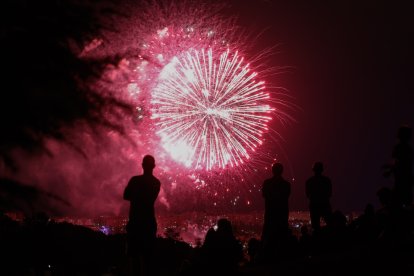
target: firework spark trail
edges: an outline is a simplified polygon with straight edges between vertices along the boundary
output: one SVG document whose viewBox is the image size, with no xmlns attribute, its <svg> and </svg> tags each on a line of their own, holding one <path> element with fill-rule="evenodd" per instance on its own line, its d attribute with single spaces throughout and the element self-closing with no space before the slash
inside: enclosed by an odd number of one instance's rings
<svg viewBox="0 0 414 276">
<path fill-rule="evenodd" d="M 80 58 L 109 61 L 100 82 L 91 84 L 105 96 L 111 95 L 136 107 L 136 113 L 118 116 L 108 112 L 107 119 L 123 125 L 126 132 L 120 133 L 112 129 L 90 129 L 80 121 L 63 129 L 82 150 L 82 154 L 73 148 L 47 137 L 45 143 L 50 154 L 39 157 L 16 152 L 18 167 L 25 168 L 17 176 L 14 171 L 6 172 L 9 177 L 24 183 L 30 183 L 43 190 L 64 196 L 71 206 L 59 206 L 53 202 L 54 211 L 82 216 L 92 216 L 106 214 L 126 214 L 128 209 L 122 198 L 122 192 L 130 176 L 140 172 L 139 164 L 145 154 L 153 154 L 157 161 L 156 174 L 163 184 L 158 203 L 159 212 L 168 209 L 168 213 L 196 210 L 221 212 L 254 208 L 261 208 L 260 179 L 269 173 L 271 163 L 279 158 L 279 148 L 283 150 L 279 126 L 291 120 L 288 112 L 292 106 L 289 96 L 272 75 L 281 73 L 280 69 L 270 66 L 268 57 L 276 52 L 257 52 L 257 46 L 242 28 L 238 27 L 233 17 L 229 18 L 227 10 L 221 13 L 222 1 L 188 0 L 143 0 L 134 2 L 133 6 L 139 2 L 142 6 L 127 8 L 131 15 L 119 17 L 114 28 L 120 32 L 110 31 L 104 36 L 87 43 L 80 54 Z M 117 64 L 111 64 L 117 57 L 121 58 Z M 259 78 L 271 83 L 259 83 Z M 168 5 L 156 4 L 162 2 L 172 3 Z M 249 65 L 240 56 L 248 58 Z M 268 122 L 270 115 L 274 121 Z M 214 6 L 210 2 L 220 3 Z M 92 193 L 100 196 L 91 197 Z"/>
<path fill-rule="evenodd" d="M 144 0 L 130 23 L 124 25 L 130 27 L 127 32 L 114 39 L 121 48 L 128 44 L 135 54 L 128 59 L 131 71 L 128 77 L 126 88 L 121 87 L 123 95 L 129 97 L 136 107 L 132 139 L 136 140 L 138 146 L 129 150 L 128 155 L 137 157 L 148 153 L 156 155 L 158 174 L 164 185 L 166 202 L 171 204 L 171 209 L 180 210 L 189 204 L 219 208 L 255 206 L 255 197 L 260 194 L 257 175 L 268 173 L 269 165 L 280 158 L 275 146 L 280 147 L 282 138 L 279 126 L 293 120 L 288 112 L 292 107 L 287 91 L 282 87 L 275 86 L 275 75 L 279 75 L 286 67 L 276 67 L 269 63 L 270 58 L 275 52 L 273 47 L 257 52 L 252 36 L 236 24 L 236 18 L 223 15 L 226 5 L 213 5 L 209 2 L 188 0 Z M 260 80 L 273 80 L 265 86 Z"/>
<path fill-rule="evenodd" d="M 264 91 L 264 82 L 256 82 L 257 73 L 250 73 L 249 66 L 237 53 L 233 54 L 228 50 L 218 56 L 220 58 L 215 57 L 212 49 L 206 50 L 190 50 L 181 57 L 175 57 L 161 72 L 158 84 L 152 92 L 152 119 L 156 120 L 156 124 L 159 129 L 158 133 L 161 138 L 165 150 L 176 160 L 194 168 L 210 170 L 214 168 L 225 168 L 228 164 L 232 167 L 237 166 L 250 157 L 249 153 L 262 143 L 261 136 L 267 129 L 267 122 L 272 119 L 268 114 L 275 110 L 269 106 L 269 94 Z"/>
<path fill-rule="evenodd" d="M 274 148 L 283 139 L 277 126 L 290 121 L 291 117 L 286 111 L 292 107 L 283 88 L 266 83 L 266 87 L 260 81 L 278 74 L 284 69 L 270 65 L 268 57 L 274 54 L 273 48 L 258 52 L 245 30 L 236 25 L 235 17 L 222 16 L 224 6 L 190 0 L 144 0 L 134 17 L 124 25 L 130 28 L 119 37 L 114 38 L 120 49 L 131 50 L 134 54 L 126 59 L 130 74 L 122 74 L 127 77 L 125 86 L 117 80 L 112 82 L 120 85 L 120 93 L 129 98 L 136 107 L 133 123 L 129 128 L 133 132 L 130 136 L 138 144 L 125 153 L 138 159 L 145 154 L 155 154 L 157 161 L 158 174 L 164 185 L 166 199 L 176 211 L 190 203 L 204 207 L 203 203 L 219 208 L 240 205 L 251 206 L 258 188 L 257 177 L 261 172 L 266 173 L 270 164 L 280 157 Z M 242 56 L 249 57 L 245 61 Z"/>
<path fill-rule="evenodd" d="M 214 52 L 223 52 L 228 48 L 237 47 L 242 54 L 247 48 L 248 43 L 243 31 L 236 25 L 234 16 L 226 16 L 219 15 L 227 5 L 218 2 L 186 0 L 144 0 L 138 5 L 138 9 L 133 9 L 137 14 L 124 24 L 132 25 L 129 32 L 123 34 L 120 41 L 118 36 L 114 38 L 122 49 L 126 48 L 125 45 L 131 45 L 138 57 L 137 65 L 130 77 L 130 85 L 127 93 L 140 103 L 146 95 L 150 95 L 154 83 L 163 67 L 170 63 L 174 56 L 180 55 L 192 49 L 205 49 L 212 48 Z"/>
</svg>

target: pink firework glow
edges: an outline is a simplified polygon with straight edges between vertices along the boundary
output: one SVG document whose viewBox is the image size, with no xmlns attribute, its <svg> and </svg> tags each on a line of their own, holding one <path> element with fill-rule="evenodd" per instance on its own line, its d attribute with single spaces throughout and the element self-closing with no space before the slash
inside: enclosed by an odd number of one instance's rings
<svg viewBox="0 0 414 276">
<path fill-rule="evenodd" d="M 279 150 L 279 126 L 291 119 L 286 112 L 291 106 L 284 90 L 275 86 L 271 74 L 280 72 L 267 66 L 265 53 L 255 51 L 252 41 L 235 23 L 234 19 L 223 15 L 222 5 L 203 4 L 198 1 L 179 1 L 149 0 L 140 2 L 128 10 L 132 16 L 117 18 L 119 33 L 111 33 L 104 39 L 99 37 L 87 44 L 81 54 L 82 59 L 115 55 L 121 57 L 118 64 L 109 64 L 96 88 L 105 93 L 109 93 L 133 106 L 135 112 L 117 116 L 103 114 L 124 127 L 124 132 L 105 129 L 91 130 L 80 122 L 64 129 L 82 150 L 83 155 L 75 150 L 56 141 L 47 141 L 48 149 L 53 155 L 30 159 L 24 156 L 19 157 L 19 166 L 29 169 L 20 174 L 18 180 L 35 185 L 53 194 L 64 195 L 70 205 L 52 204 L 63 213 L 73 213 L 78 215 L 125 214 L 129 208 L 122 198 L 123 189 L 131 176 L 141 173 L 140 164 L 145 153 L 155 155 L 157 165 L 155 173 L 162 183 L 158 204 L 158 210 L 178 213 L 190 210 L 207 210 L 212 213 L 228 210 L 252 210 L 262 207 L 260 188 L 263 178 L 270 175 L 269 165 L 277 159 L 285 157 Z"/>
<path fill-rule="evenodd" d="M 164 149 L 176 160 L 190 167 L 209 170 L 216 167 L 223 168 L 227 165 L 235 167 L 249 158 L 249 152 L 256 150 L 257 145 L 262 144 L 261 137 L 263 132 L 267 130 L 267 123 L 271 118 L 268 114 L 273 110 L 269 105 L 269 94 L 265 92 L 264 81 L 256 82 L 257 73 L 250 71 L 249 67 L 237 53 L 232 54 L 229 50 L 215 57 L 212 48 L 205 50 L 191 50 L 183 54 L 181 58 L 174 57 L 161 71 L 158 84 L 152 92 L 152 117 L 155 121 Z"/>
<path fill-rule="evenodd" d="M 152 2 L 148 5 L 144 4 L 137 18 L 141 19 L 132 33 L 142 38 L 136 42 L 138 55 L 126 91 L 137 106 L 137 117 L 141 123 L 139 128 L 145 128 L 145 137 L 138 138 L 141 142 L 148 140 L 146 146 L 151 152 L 155 149 L 164 167 L 175 167 L 173 163 L 181 165 L 190 170 L 212 170 L 239 167 L 249 161 L 259 152 L 264 156 L 262 144 L 266 141 L 264 134 L 269 132 L 268 125 L 273 116 L 283 120 L 285 115 L 279 107 L 287 103 L 277 98 L 271 88 L 265 88 L 263 80 L 271 70 L 261 63 L 264 57 L 262 52 L 249 59 L 244 59 L 252 49 L 246 45 L 247 37 L 241 29 L 234 24 L 234 19 L 220 16 L 221 5 L 206 5 L 198 1 L 196 6 L 193 1 L 175 2 Z M 271 133 L 279 134 L 270 128 Z"/>
</svg>

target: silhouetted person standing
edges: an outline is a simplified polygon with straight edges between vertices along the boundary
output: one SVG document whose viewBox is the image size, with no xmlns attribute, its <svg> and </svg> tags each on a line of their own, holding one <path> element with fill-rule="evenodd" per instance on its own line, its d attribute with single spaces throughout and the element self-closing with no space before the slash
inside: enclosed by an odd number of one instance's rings
<svg viewBox="0 0 414 276">
<path fill-rule="evenodd" d="M 394 148 L 392 153 L 393 161 L 392 172 L 394 176 L 395 185 L 394 188 L 396 204 L 399 206 L 406 206 L 411 204 L 413 199 L 413 191 L 412 191 L 414 179 L 413 174 L 413 151 L 409 143 L 411 138 L 411 128 L 407 126 L 401 126 L 398 132 L 398 136 L 399 142 Z"/>
<path fill-rule="evenodd" d="M 272 167 L 273 177 L 264 181 L 262 189 L 262 194 L 265 201 L 265 207 L 264 222 L 262 238 L 264 248 L 274 246 L 279 241 L 287 236 L 288 232 L 288 227 L 289 207 L 288 202 L 291 191 L 291 184 L 282 177 L 283 169 L 283 165 L 280 163 L 275 163 Z"/>
<path fill-rule="evenodd" d="M 327 176 L 322 175 L 323 169 L 323 162 L 315 162 L 313 167 L 314 175 L 306 181 L 306 195 L 309 200 L 309 208 L 311 220 L 311 224 L 314 231 L 318 231 L 320 228 L 320 218 L 322 217 L 325 221 L 327 223 L 331 215 L 331 211 L 330 198 L 332 194 L 332 186 L 331 181 Z"/>
<path fill-rule="evenodd" d="M 143 159 L 142 166 L 144 172 L 143 175 L 133 176 L 129 181 L 124 193 L 124 199 L 130 201 L 129 221 L 127 225 L 127 252 L 133 261 L 132 265 L 133 275 L 137 274 L 146 275 L 150 274 L 151 257 L 156 238 L 157 224 L 154 211 L 154 203 L 160 191 L 160 182 L 157 178 L 153 176 L 153 170 L 155 167 L 155 158 L 147 154 Z"/>
</svg>

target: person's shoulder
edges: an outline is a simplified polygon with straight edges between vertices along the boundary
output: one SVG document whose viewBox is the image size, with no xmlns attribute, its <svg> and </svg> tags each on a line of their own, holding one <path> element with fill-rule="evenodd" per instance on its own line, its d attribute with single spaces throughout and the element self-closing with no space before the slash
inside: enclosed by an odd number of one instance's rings
<svg viewBox="0 0 414 276">
<path fill-rule="evenodd" d="M 138 184 L 142 181 L 139 180 L 139 176 L 135 175 L 136 176 L 132 176 L 128 182 L 126 189 L 137 189 L 137 187 L 141 184 Z"/>
<path fill-rule="evenodd" d="M 315 181 L 315 176 L 314 175 L 310 177 L 306 180 L 306 183 L 310 183 Z"/>
<path fill-rule="evenodd" d="M 267 178 L 269 179 L 265 179 L 263 182 L 263 186 L 268 185 L 269 185 L 275 180 L 272 178 Z"/>
<path fill-rule="evenodd" d="M 263 182 L 263 184 L 264 184 L 268 183 L 272 181 L 272 178 L 267 178 L 269 179 L 265 179 Z"/>
<path fill-rule="evenodd" d="M 331 182 L 331 180 L 328 176 L 322 175 L 322 179 L 327 182 Z"/>
<path fill-rule="evenodd" d="M 263 182 L 262 187 L 262 191 L 266 191 L 270 189 L 271 189 L 273 180 L 272 178 L 268 178 L 270 179 L 265 179 Z"/>
<path fill-rule="evenodd" d="M 136 175 L 134 176 L 132 176 L 129 181 L 129 183 L 134 183 L 140 180 L 139 179 L 140 176 Z"/>
<path fill-rule="evenodd" d="M 401 153 L 411 149 L 410 145 L 407 143 L 400 143 L 402 142 L 398 143 L 393 147 L 393 155 L 397 155 L 401 154 Z"/>
<path fill-rule="evenodd" d="M 161 184 L 160 180 L 156 177 L 154 176 L 152 176 L 152 180 L 153 182 L 156 186 L 160 186 Z"/>
</svg>

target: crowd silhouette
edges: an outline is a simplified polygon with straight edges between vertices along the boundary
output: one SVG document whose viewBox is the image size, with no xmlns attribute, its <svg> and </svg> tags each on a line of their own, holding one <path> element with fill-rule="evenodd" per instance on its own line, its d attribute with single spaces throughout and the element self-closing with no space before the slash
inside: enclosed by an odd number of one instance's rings
<svg viewBox="0 0 414 276">
<path fill-rule="evenodd" d="M 56 223 L 43 213 L 28 219 L 20 224 L 1 213 L 0 224 L 1 259 L 5 262 L 0 268 L 1 275 L 212 275 L 259 275 L 284 274 L 347 275 L 355 272 L 382 275 L 414 275 L 414 210 L 412 202 L 413 171 L 413 152 L 410 144 L 411 128 L 403 126 L 398 133 L 398 141 L 392 152 L 393 162 L 385 167 L 384 176 L 393 176 L 394 187 L 382 187 L 376 193 L 380 206 L 376 211 L 373 204 L 368 203 L 363 213 L 355 218 L 348 218 L 339 210 L 332 210 L 330 199 L 335 189 L 328 177 L 323 175 L 323 163 L 319 161 L 313 164 L 313 174 L 304 184 L 304 191 L 309 200 L 310 224 L 301 226 L 299 235 L 294 235 L 289 225 L 289 198 L 292 185 L 283 178 L 283 166 L 280 162 L 272 165 L 273 176 L 265 180 L 262 187 L 262 194 L 265 205 L 263 231 L 260 239 L 253 237 L 244 243 L 235 237 L 231 220 L 219 218 L 216 225 L 208 230 L 203 242 L 194 248 L 172 235 L 162 238 L 156 236 L 157 226 L 154 205 L 160 190 L 161 183 L 153 174 L 155 158 L 147 154 L 142 161 L 143 174 L 131 178 L 124 191 L 124 199 L 131 203 L 126 235 L 106 235 L 86 228 L 65 223 Z"/>
</svg>

